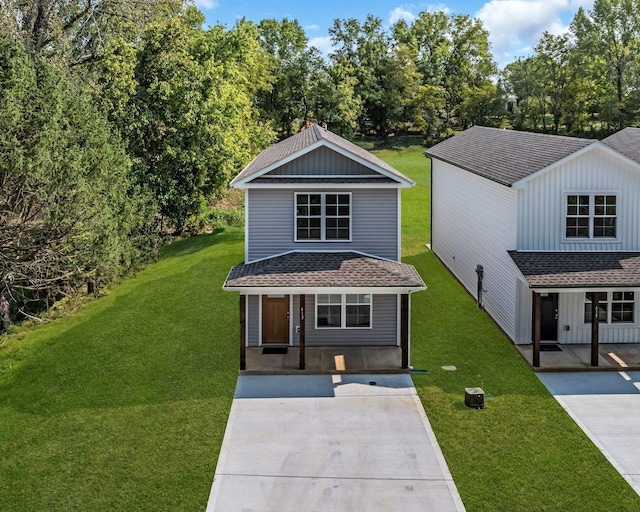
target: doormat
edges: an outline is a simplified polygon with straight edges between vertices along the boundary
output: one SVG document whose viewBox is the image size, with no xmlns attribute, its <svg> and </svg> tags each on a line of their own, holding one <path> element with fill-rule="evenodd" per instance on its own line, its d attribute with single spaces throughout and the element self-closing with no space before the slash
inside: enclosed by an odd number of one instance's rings
<svg viewBox="0 0 640 512">
<path fill-rule="evenodd" d="M 541 344 L 540 349 L 540 351 L 562 351 L 562 350 L 559 345 L 555 344 Z"/>
<path fill-rule="evenodd" d="M 263 354 L 287 354 L 288 352 L 288 347 L 263 347 Z"/>
</svg>

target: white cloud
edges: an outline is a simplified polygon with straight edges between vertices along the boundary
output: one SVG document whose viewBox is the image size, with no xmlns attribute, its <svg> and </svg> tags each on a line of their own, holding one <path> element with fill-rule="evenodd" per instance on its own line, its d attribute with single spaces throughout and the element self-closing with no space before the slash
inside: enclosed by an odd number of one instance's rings
<svg viewBox="0 0 640 512">
<path fill-rule="evenodd" d="M 491 0 L 480 9 L 476 16 L 483 22 L 484 27 L 488 30 L 493 53 L 501 67 L 517 57 L 529 54 L 539 41 L 542 35 L 546 31 L 556 35 L 562 33 L 567 30 L 567 24 L 562 21 L 561 16 L 569 11 L 575 12 L 578 3 L 587 5 L 589 1 L 583 0 Z"/>
<path fill-rule="evenodd" d="M 195 0 L 195 3 L 197 7 L 204 9 L 213 9 L 219 7 L 219 3 L 218 0 Z"/>
<path fill-rule="evenodd" d="M 306 26 L 303 28 L 307 31 L 316 31 L 320 29 L 319 25 L 315 24 L 311 24 L 311 25 Z"/>
<path fill-rule="evenodd" d="M 446 14 L 451 14 L 451 10 L 449 7 L 442 3 L 438 4 L 430 4 L 425 7 L 427 8 L 421 8 L 421 11 L 425 11 L 434 13 L 437 12 L 443 12 Z"/>
<path fill-rule="evenodd" d="M 390 13 L 388 23 L 392 25 L 399 21 L 403 19 L 408 22 L 412 22 L 416 17 L 409 9 L 414 7 L 412 6 L 399 6 L 394 9 Z"/>
<path fill-rule="evenodd" d="M 311 38 L 308 42 L 308 47 L 314 47 L 320 50 L 321 54 L 326 57 L 327 57 L 332 50 L 333 50 L 333 46 L 331 42 L 331 38 L 328 36 L 324 37 L 319 37 Z"/>
</svg>

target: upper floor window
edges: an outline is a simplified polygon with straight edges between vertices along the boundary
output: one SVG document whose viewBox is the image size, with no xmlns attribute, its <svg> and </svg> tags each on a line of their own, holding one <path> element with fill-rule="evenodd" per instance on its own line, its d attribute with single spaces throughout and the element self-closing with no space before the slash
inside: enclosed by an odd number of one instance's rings
<svg viewBox="0 0 640 512">
<path fill-rule="evenodd" d="M 614 291 L 612 292 L 596 292 L 599 300 L 598 316 L 600 323 L 634 323 L 635 319 L 635 294 L 631 291 Z M 585 296 L 584 319 L 585 324 L 591 322 L 593 293 L 587 292 Z"/>
<path fill-rule="evenodd" d="M 295 193 L 296 204 L 295 235 L 295 241 L 350 241 L 351 235 L 351 193 Z"/>
<path fill-rule="evenodd" d="M 566 199 L 566 205 L 565 238 L 587 238 L 591 239 L 604 238 L 617 238 L 617 196 L 600 194 L 567 194 Z"/>
</svg>

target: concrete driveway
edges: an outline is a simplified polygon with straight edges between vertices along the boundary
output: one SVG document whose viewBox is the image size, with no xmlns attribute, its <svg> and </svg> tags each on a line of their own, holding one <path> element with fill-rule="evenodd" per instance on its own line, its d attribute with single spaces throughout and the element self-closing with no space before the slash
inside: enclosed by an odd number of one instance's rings
<svg viewBox="0 0 640 512">
<path fill-rule="evenodd" d="M 628 372 L 585 372 L 537 373 L 538 377 L 557 400 L 608 459 L 630 484 L 640 495 L 640 371 Z"/>
<path fill-rule="evenodd" d="M 265 511 L 359 511 L 447 512 L 465 510 L 409 375 L 342 375 L 304 375 L 240 376 L 238 382 L 207 508 L 208 512 Z"/>
</svg>

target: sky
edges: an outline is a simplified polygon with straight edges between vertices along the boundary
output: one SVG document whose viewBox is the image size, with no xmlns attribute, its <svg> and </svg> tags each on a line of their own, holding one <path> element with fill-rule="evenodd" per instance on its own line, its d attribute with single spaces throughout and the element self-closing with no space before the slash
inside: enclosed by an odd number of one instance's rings
<svg viewBox="0 0 640 512">
<path fill-rule="evenodd" d="M 421 11 L 444 11 L 450 14 L 466 14 L 481 20 L 490 34 L 490 41 L 494 57 L 500 69 L 517 58 L 530 55 L 545 30 L 555 35 L 565 31 L 580 6 L 588 10 L 593 7 L 593 0 L 450 0 L 437 3 L 420 2 L 412 3 L 402 3 L 398 1 L 368 0 L 325 0 L 321 1 L 283 0 L 195 0 L 196 4 L 206 17 L 207 26 L 221 23 L 230 27 L 240 18 L 244 17 L 256 23 L 267 18 L 283 19 L 296 19 L 305 30 L 311 45 L 318 47 L 325 55 L 332 51 L 328 30 L 336 18 L 353 18 L 364 20 L 369 13 L 381 18 L 387 27 L 400 19 L 412 20 Z"/>
</svg>

